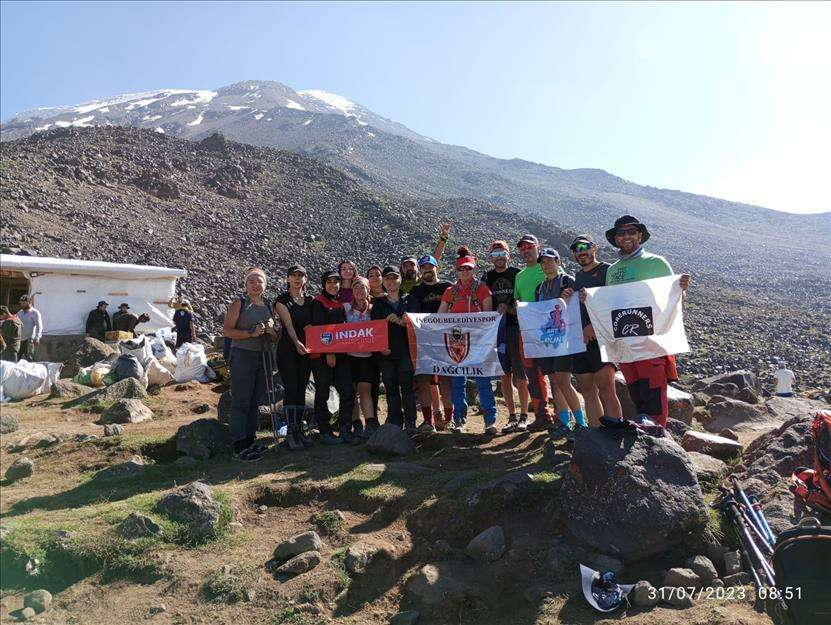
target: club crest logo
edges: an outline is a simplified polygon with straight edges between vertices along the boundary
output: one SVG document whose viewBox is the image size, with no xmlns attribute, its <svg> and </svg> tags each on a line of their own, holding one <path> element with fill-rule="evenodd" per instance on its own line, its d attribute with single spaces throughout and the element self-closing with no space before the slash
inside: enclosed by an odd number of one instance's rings
<svg viewBox="0 0 831 625">
<path fill-rule="evenodd" d="M 617 309 L 611 311 L 611 315 L 613 334 L 615 338 L 624 338 L 650 336 L 654 334 L 654 326 L 652 308 L 651 306 L 644 307 Z"/>
<path fill-rule="evenodd" d="M 446 350 L 452 361 L 458 364 L 464 361 L 470 353 L 470 332 L 462 332 L 461 328 L 457 327 L 453 327 L 450 332 L 444 334 L 444 339 Z"/>
<path fill-rule="evenodd" d="M 540 341 L 544 344 L 555 348 L 560 346 L 565 339 L 566 333 L 566 324 L 563 318 L 563 308 L 558 302 L 551 311 L 547 320 L 540 328 Z"/>
<path fill-rule="evenodd" d="M 324 332 L 322 333 L 321 334 L 321 343 L 325 345 L 328 345 L 332 343 L 333 339 L 333 334 L 330 332 Z"/>
</svg>

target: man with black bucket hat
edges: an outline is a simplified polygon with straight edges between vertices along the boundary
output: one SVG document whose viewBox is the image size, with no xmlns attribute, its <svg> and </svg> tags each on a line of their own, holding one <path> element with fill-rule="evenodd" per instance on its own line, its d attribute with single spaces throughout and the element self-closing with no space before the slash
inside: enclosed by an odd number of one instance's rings
<svg viewBox="0 0 831 625">
<path fill-rule="evenodd" d="M 664 257 L 647 252 L 642 246 L 651 236 L 647 227 L 632 215 L 623 215 L 616 220 L 613 227 L 605 232 L 606 239 L 619 250 L 619 259 L 607 268 L 605 285 L 609 286 L 673 275 L 673 269 Z M 626 381 L 631 398 L 638 412 L 638 421 L 649 425 L 656 424 L 665 428 L 668 416 L 667 386 L 669 382 L 678 379 L 675 358 L 670 355 L 629 363 L 622 363 L 618 365 Z M 689 285 L 690 275 L 683 274 L 678 283 L 684 292 Z M 585 301 L 585 291 L 581 291 L 581 301 Z"/>
</svg>

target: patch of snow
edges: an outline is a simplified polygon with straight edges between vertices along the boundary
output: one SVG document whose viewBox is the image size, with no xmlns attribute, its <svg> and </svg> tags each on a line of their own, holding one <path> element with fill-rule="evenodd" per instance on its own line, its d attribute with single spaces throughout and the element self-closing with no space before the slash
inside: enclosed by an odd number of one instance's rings
<svg viewBox="0 0 831 625">
<path fill-rule="evenodd" d="M 160 127 L 156 127 L 155 130 L 155 132 L 162 134 L 166 134 L 165 133 L 164 129 Z"/>
<path fill-rule="evenodd" d="M 161 100 L 169 96 L 165 95 L 158 98 L 149 98 L 132 102 L 126 107 L 125 111 L 131 111 L 136 108 L 141 108 L 153 103 Z"/>
<path fill-rule="evenodd" d="M 46 130 L 53 124 L 48 123 L 45 125 L 40 127 L 36 127 L 35 130 L 36 131 L 41 131 Z"/>
<path fill-rule="evenodd" d="M 186 107 L 188 109 L 195 109 L 196 107 L 191 105 Z"/>
<path fill-rule="evenodd" d="M 208 103 L 217 96 L 217 92 L 208 90 L 199 90 L 187 92 L 190 97 L 178 100 L 170 104 L 171 107 L 184 106 L 182 105 L 204 104 Z"/>
<path fill-rule="evenodd" d="M 164 116 L 160 115 L 156 115 L 152 116 L 148 115 L 145 115 L 142 119 L 142 121 L 154 121 L 162 118 Z"/>
<path fill-rule="evenodd" d="M 310 124 L 312 120 L 313 119 L 308 119 L 301 125 L 304 125 L 305 126 Z"/>
<path fill-rule="evenodd" d="M 344 115 L 351 116 L 353 109 L 357 108 L 356 104 L 341 96 L 321 90 L 304 90 L 297 93 L 311 97 L 320 101 L 337 110 L 341 111 Z"/>
<path fill-rule="evenodd" d="M 250 108 L 249 106 L 241 106 L 227 105 L 227 108 L 234 111 Z"/>
<path fill-rule="evenodd" d="M 289 99 L 287 102 L 286 107 L 289 108 L 299 110 L 306 110 L 302 105 L 294 101 Z"/>
<path fill-rule="evenodd" d="M 254 116 L 255 121 L 256 120 L 260 120 L 264 115 L 263 113 L 259 113 Z"/>
<path fill-rule="evenodd" d="M 249 90 L 253 90 L 256 89 L 256 85 L 249 85 Z"/>
<path fill-rule="evenodd" d="M 374 138 L 376 136 L 375 134 L 371 132 L 367 132 L 367 136 L 370 138 Z"/>
<path fill-rule="evenodd" d="M 272 121 L 272 118 L 268 117 L 270 118 L 266 118 L 266 121 Z"/>
<path fill-rule="evenodd" d="M 204 114 L 204 112 L 201 112 L 197 118 L 191 122 L 190 121 L 187 125 L 191 126 L 195 126 L 201 124 L 203 120 Z"/>
<path fill-rule="evenodd" d="M 429 142 L 434 142 L 433 140 L 428 137 L 423 137 Z"/>
<path fill-rule="evenodd" d="M 76 119 L 71 122 L 65 121 L 59 121 L 55 122 L 55 125 L 62 128 L 71 127 L 90 127 L 93 125 L 88 123 L 94 119 L 93 115 L 87 117 Z"/>
<path fill-rule="evenodd" d="M 109 107 L 105 106 L 104 108 L 98 109 L 100 113 L 101 112 L 104 113 L 109 112 Z"/>
<path fill-rule="evenodd" d="M 368 124 L 359 118 L 355 117 L 356 122 L 360 125 L 363 126 L 369 125 Z"/>
</svg>

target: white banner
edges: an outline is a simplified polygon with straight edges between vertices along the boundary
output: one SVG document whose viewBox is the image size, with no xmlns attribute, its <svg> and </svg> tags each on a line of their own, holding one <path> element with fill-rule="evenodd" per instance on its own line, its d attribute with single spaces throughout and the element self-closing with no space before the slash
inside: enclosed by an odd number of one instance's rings
<svg viewBox="0 0 831 625">
<path fill-rule="evenodd" d="M 588 288 L 586 305 L 599 345 L 603 362 L 629 363 L 672 354 L 690 352 L 684 328 L 681 301 L 680 275 L 669 276 L 603 287 Z"/>
<path fill-rule="evenodd" d="M 416 314 L 410 313 L 406 315 L 410 322 L 414 331 L 415 345 L 411 345 L 416 374 L 434 374 L 448 376 L 492 377 L 501 376 L 504 372 L 499 360 L 497 349 L 499 327 L 502 315 L 494 312 L 472 312 L 468 313 Z"/>
<path fill-rule="evenodd" d="M 570 355 L 587 351 L 583 339 L 579 300 L 576 292 L 567 301 L 561 298 L 536 302 L 517 302 L 517 312 L 522 338 L 523 352 L 526 358 L 539 358 Z"/>
</svg>

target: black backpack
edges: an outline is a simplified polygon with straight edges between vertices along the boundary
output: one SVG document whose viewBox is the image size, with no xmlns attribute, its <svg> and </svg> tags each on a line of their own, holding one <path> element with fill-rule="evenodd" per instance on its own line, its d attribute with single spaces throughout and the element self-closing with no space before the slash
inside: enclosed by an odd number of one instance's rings
<svg viewBox="0 0 831 625">
<path fill-rule="evenodd" d="M 779 534 L 775 544 L 772 560 L 778 592 L 788 608 L 783 610 L 780 603 L 775 604 L 771 612 L 776 622 L 785 625 L 826 625 L 831 623 L 831 526 L 822 526 L 816 518 L 808 517 L 801 520 L 799 524 Z"/>
</svg>

